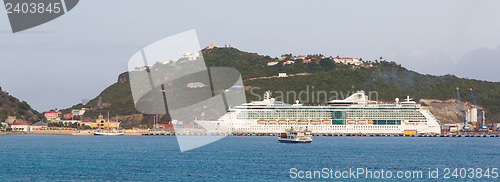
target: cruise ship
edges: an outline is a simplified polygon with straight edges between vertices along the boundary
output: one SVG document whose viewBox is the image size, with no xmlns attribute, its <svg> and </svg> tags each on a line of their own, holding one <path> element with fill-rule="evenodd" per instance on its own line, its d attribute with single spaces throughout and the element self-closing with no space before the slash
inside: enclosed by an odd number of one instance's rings
<svg viewBox="0 0 500 182">
<path fill-rule="evenodd" d="M 307 128 L 314 133 L 329 134 L 347 134 L 351 133 L 372 134 L 415 134 L 417 133 L 436 134 L 440 133 L 440 121 L 435 118 L 428 108 L 420 105 L 408 97 L 401 103 L 397 97 L 395 103 L 387 104 L 369 100 L 364 91 L 357 91 L 352 95 L 343 100 L 335 100 L 329 101 L 327 106 L 305 106 L 297 101 L 295 104 L 289 104 L 278 101 L 271 97 L 271 93 L 269 91 L 264 94 L 264 99 L 261 101 L 255 101 L 230 108 L 226 114 L 221 117 L 216 121 L 195 121 L 204 127 L 209 125 L 210 131 L 216 131 L 220 133 L 279 133 L 291 128 Z"/>
</svg>

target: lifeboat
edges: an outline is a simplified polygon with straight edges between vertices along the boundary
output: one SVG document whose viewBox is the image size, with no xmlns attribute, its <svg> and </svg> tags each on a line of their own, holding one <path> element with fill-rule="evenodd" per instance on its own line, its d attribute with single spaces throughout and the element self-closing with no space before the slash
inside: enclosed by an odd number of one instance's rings
<svg viewBox="0 0 500 182">
<path fill-rule="evenodd" d="M 311 122 L 310 120 L 311 124 L 319 124 L 322 122 L 319 120 L 311 120 Z"/>
</svg>

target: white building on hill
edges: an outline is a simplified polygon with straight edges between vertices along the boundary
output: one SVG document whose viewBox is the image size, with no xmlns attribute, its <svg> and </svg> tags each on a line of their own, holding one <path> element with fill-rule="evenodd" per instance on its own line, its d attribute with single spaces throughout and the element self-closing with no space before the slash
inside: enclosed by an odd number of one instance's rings
<svg viewBox="0 0 500 182">
<path fill-rule="evenodd" d="M 182 57 L 182 58 L 186 58 L 190 61 L 194 61 L 195 60 L 200 56 L 199 52 L 186 52 Z"/>
<path fill-rule="evenodd" d="M 268 62 L 267 65 L 269 66 L 273 66 L 279 63 L 276 61 L 273 62 Z"/>
<path fill-rule="evenodd" d="M 348 64 L 357 65 L 361 65 L 363 63 L 360 58 L 353 58 L 346 57 L 342 58 L 335 58 L 333 59 L 335 63 L 340 63 L 348 65 Z"/>
</svg>

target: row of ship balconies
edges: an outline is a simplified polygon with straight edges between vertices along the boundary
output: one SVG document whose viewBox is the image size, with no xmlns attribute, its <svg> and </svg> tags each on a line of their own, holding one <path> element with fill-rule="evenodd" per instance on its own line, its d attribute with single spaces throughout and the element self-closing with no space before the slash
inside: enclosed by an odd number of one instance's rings
<svg viewBox="0 0 500 182">
<path fill-rule="evenodd" d="M 370 124 L 374 124 L 374 121 L 368 120 L 370 121 L 364 120 L 257 120 L 257 123 L 261 125 L 312 125 L 321 125 L 342 124 L 363 125 Z"/>
</svg>

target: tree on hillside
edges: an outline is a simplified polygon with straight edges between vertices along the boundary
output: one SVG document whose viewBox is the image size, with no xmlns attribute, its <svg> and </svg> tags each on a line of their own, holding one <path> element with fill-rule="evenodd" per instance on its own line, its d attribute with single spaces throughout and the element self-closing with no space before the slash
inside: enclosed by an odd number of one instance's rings
<svg viewBox="0 0 500 182">
<path fill-rule="evenodd" d="M 8 117 L 9 113 L 8 115 L 8 111 L 3 109 L 4 110 L 0 110 L 0 121 L 5 121 Z"/>
<path fill-rule="evenodd" d="M 320 60 L 319 64 L 324 68 L 327 70 L 332 69 L 336 68 L 335 67 L 335 65 L 333 61 L 329 59 L 323 59 L 321 60 Z"/>
</svg>

